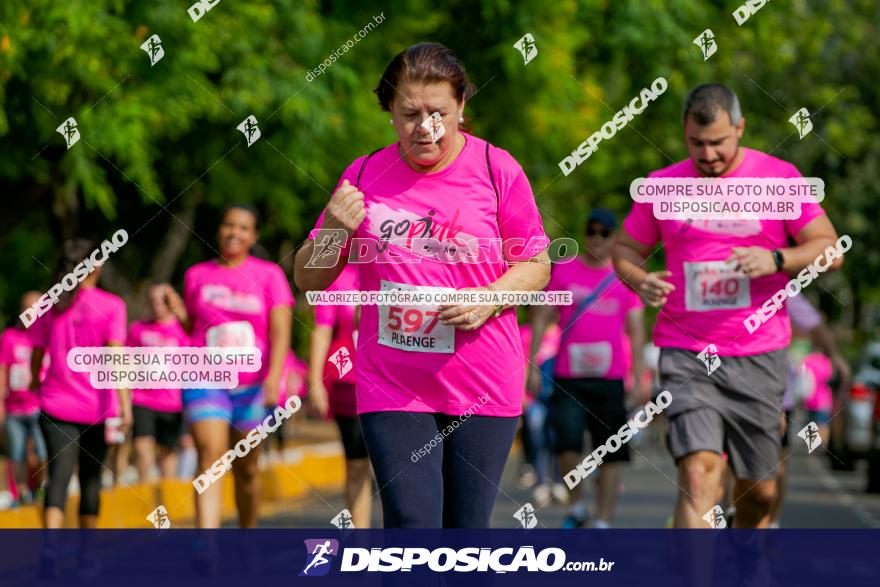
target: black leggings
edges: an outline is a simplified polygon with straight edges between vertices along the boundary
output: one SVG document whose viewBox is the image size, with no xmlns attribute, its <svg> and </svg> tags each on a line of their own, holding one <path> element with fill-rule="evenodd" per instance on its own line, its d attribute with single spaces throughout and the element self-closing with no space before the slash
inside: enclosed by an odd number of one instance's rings
<svg viewBox="0 0 880 587">
<path fill-rule="evenodd" d="M 79 466 L 78 474 L 80 489 L 79 515 L 98 516 L 101 485 L 101 473 L 108 446 L 105 442 L 104 423 L 88 425 L 63 421 L 43 413 L 40 419 L 41 428 L 46 442 L 49 460 L 48 465 L 48 483 L 45 502 L 46 507 L 57 507 L 63 511 L 66 504 L 68 487 L 75 468 Z"/>
<path fill-rule="evenodd" d="M 373 412 L 360 415 L 364 438 L 380 491 L 385 528 L 488 528 L 504 466 L 514 438 L 518 417 L 463 416 L 463 422 L 459 417 L 440 414 L 405 412 Z"/>
</svg>

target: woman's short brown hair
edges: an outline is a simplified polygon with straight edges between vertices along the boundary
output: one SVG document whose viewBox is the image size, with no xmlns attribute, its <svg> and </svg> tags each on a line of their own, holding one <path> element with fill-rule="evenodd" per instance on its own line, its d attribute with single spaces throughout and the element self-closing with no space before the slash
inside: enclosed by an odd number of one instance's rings
<svg viewBox="0 0 880 587">
<path fill-rule="evenodd" d="M 412 46 L 398 54 L 385 69 L 377 87 L 373 91 L 377 95 L 379 103 L 384 111 L 390 111 L 391 103 L 395 97 L 398 89 L 403 82 L 429 83 L 448 82 L 452 86 L 457 102 L 465 101 L 474 93 L 474 87 L 470 82 L 463 66 L 452 50 L 439 43 L 421 43 Z"/>
</svg>

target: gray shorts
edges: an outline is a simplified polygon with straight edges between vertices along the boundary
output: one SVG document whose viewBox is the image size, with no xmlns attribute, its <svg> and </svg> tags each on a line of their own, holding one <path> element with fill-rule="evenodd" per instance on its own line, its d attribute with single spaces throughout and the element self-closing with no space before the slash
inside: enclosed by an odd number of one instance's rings
<svg viewBox="0 0 880 587">
<path fill-rule="evenodd" d="M 676 460 L 696 451 L 727 452 L 729 463 L 737 479 L 759 480 L 775 478 L 781 451 L 781 405 L 787 383 L 788 357 L 786 349 L 748 356 L 720 357 L 721 364 L 709 375 L 705 364 L 696 357 L 698 353 L 681 349 L 663 348 L 660 355 L 659 370 L 662 389 L 670 391 L 672 401 L 665 411 L 668 418 L 667 444 L 672 455 Z"/>
</svg>

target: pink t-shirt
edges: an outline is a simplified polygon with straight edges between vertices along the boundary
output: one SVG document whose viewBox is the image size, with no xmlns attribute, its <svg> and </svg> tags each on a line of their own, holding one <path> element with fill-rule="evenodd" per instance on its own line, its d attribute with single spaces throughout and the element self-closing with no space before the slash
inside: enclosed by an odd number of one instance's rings
<svg viewBox="0 0 880 587">
<path fill-rule="evenodd" d="M 51 416 L 64 421 L 85 424 L 98 424 L 118 413 L 116 391 L 112 389 L 95 389 L 90 383 L 89 373 L 71 371 L 67 365 L 67 355 L 69 350 L 75 347 L 90 347 L 105 346 L 111 343 L 124 344 L 126 339 L 126 305 L 120 297 L 97 288 L 81 286 L 77 291 L 75 299 L 69 308 L 61 313 L 56 306 L 32 325 L 34 347 L 44 348 L 50 357 L 49 369 L 39 388 L 41 410 Z"/>
<path fill-rule="evenodd" d="M 496 198 L 485 162 L 486 141 L 465 133 L 466 147 L 448 167 L 436 173 L 422 174 L 411 169 L 400 157 L 397 142 L 374 154 L 366 166 L 359 186 L 365 197 L 367 217 L 354 236 L 372 241 L 364 248 L 375 261 L 358 264 L 361 289 L 368 290 L 421 287 L 440 287 L 452 290 L 484 286 L 497 280 L 509 267 L 501 259 L 477 263 L 447 263 L 431 257 L 423 257 L 397 244 L 377 242 L 384 235 L 435 239 L 460 246 L 475 239 L 521 238 L 520 245 L 507 250 L 507 259 L 514 261 L 530 259 L 546 248 L 547 241 L 534 197 L 524 172 L 512 156 L 502 149 L 490 147 L 491 166 L 500 196 Z M 515 313 L 509 310 L 470 333 L 442 325 L 431 313 L 437 309 L 366 305 L 362 309 L 358 332 L 358 359 L 356 374 L 358 412 L 393 411 L 416 411 L 461 415 L 477 402 L 476 414 L 491 416 L 515 416 L 521 413 L 524 375 L 522 350 Z M 341 177 L 354 184 L 364 158 L 359 158 L 349 166 Z M 417 263 L 388 262 L 393 259 L 421 260 Z M 478 398 L 489 395 L 484 406 Z"/>
<path fill-rule="evenodd" d="M 138 347 L 184 347 L 189 346 L 189 337 L 176 319 L 165 323 L 148 321 L 135 321 L 129 327 L 127 346 Z M 163 412 L 178 412 L 182 410 L 181 389 L 132 389 L 132 404 Z"/>
<path fill-rule="evenodd" d="M 213 260 L 198 263 L 187 270 L 184 277 L 184 292 L 185 302 L 193 321 L 193 326 L 190 338 L 193 346 L 256 346 L 262 352 L 262 366 L 259 372 L 238 372 L 239 386 L 252 385 L 264 381 L 269 367 L 269 324 L 270 310 L 276 307 L 293 307 L 294 301 L 289 284 L 280 266 L 271 262 L 249 256 L 238 267 L 226 267 Z"/>
<path fill-rule="evenodd" d="M 626 351 L 630 340 L 626 334 L 626 316 L 632 310 L 643 306 L 638 296 L 614 276 L 598 296 L 562 336 L 562 345 L 556 363 L 556 376 L 567 378 L 597 378 L 621 380 L 626 376 L 631 354 Z M 553 264 L 548 290 L 569 290 L 573 292 L 573 305 L 558 307 L 560 327 L 565 330 L 579 304 L 615 271 L 610 265 L 599 268 L 590 266 L 579 256 L 568 262 Z"/>
<path fill-rule="evenodd" d="M 335 363 L 337 359 L 331 357 L 344 347 L 343 353 L 354 363 L 355 353 L 354 335 L 355 329 L 355 306 L 349 306 L 315 305 L 315 324 L 329 327 L 333 329 L 333 336 L 330 347 L 330 354 L 327 359 L 328 363 Z M 349 264 L 326 291 L 335 291 L 358 290 L 358 274 L 357 265 Z M 342 378 L 338 380 L 338 369 L 334 364 L 330 364 L 325 372 L 332 370 L 337 376 L 333 379 L 344 383 L 353 384 L 355 380 L 354 368 L 350 369 Z"/>
<path fill-rule="evenodd" d="M 731 273 L 727 276 L 721 265 L 730 255 L 733 247 L 757 246 L 768 249 L 788 247 L 789 239 L 824 212 L 818 204 L 802 204 L 801 216 L 794 220 L 697 220 L 690 222 L 675 220 L 656 220 L 650 203 L 635 203 L 624 223 L 625 230 L 636 241 L 651 246 L 662 242 L 666 257 L 666 268 L 673 274 L 668 280 L 676 288 L 660 312 L 654 330 L 654 341 L 657 346 L 700 351 L 710 343 L 716 345 L 719 355 L 742 356 L 769 352 L 788 346 L 790 339 L 790 325 L 785 306 L 750 336 L 742 322 L 777 291 L 784 288 L 790 277 L 782 272 L 754 279 Z M 794 165 L 753 149 L 743 148 L 744 156 L 740 164 L 728 177 L 796 178 L 801 176 Z M 688 178 L 700 177 L 691 160 L 688 159 L 651 173 L 650 177 Z M 690 286 L 690 295 L 686 296 L 686 280 Z"/>
<path fill-rule="evenodd" d="M 4 404 L 7 413 L 11 415 L 31 415 L 39 411 L 39 399 L 36 393 L 30 391 L 31 375 L 32 333 L 19 328 L 13 327 L 5 330 L 0 337 L 0 365 L 7 367 L 7 393 Z M 49 362 L 48 355 L 44 355 L 40 378 L 44 378 Z"/>
<path fill-rule="evenodd" d="M 833 371 L 831 362 L 829 358 L 823 354 L 819 353 L 811 353 L 803 359 L 803 364 L 805 369 L 810 372 L 815 383 L 814 390 L 811 396 L 805 399 L 804 406 L 807 410 L 814 411 L 830 411 L 833 403 L 832 391 L 828 383 L 832 376 Z"/>
</svg>

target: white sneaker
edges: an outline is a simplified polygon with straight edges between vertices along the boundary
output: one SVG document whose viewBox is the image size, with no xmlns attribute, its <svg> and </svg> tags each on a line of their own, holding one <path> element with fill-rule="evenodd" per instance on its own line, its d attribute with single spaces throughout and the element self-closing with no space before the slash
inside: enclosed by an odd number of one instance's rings
<svg viewBox="0 0 880 587">
<path fill-rule="evenodd" d="M 551 490 L 546 484 L 542 484 L 536 486 L 533 490 L 533 496 L 536 506 L 540 508 L 544 506 L 551 501 Z"/>
<path fill-rule="evenodd" d="M 591 527 L 595 529 L 610 529 L 611 527 L 610 523 L 606 521 L 597 519 L 592 522 Z"/>
<path fill-rule="evenodd" d="M 570 496 L 568 491 L 564 485 L 560 483 L 554 483 L 551 490 L 553 497 L 559 504 L 563 505 L 567 505 L 569 502 Z"/>
</svg>

